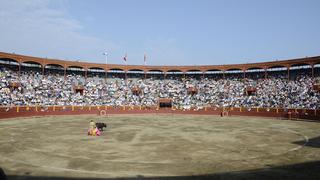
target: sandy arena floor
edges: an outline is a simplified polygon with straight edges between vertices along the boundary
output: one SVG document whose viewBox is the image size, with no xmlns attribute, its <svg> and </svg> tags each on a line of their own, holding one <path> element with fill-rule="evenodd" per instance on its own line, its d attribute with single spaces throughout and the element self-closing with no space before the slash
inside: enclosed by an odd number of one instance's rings
<svg viewBox="0 0 320 180">
<path fill-rule="evenodd" d="M 183 177 L 220 174 L 230 177 L 229 173 L 249 172 L 257 170 L 272 171 L 274 167 L 285 167 L 297 164 L 320 161 L 320 148 L 319 144 L 320 128 L 320 123 L 243 117 L 233 117 L 174 115 L 115 115 L 110 117 L 90 116 L 63 116 L 19 118 L 0 121 L 0 166 L 5 172 L 9 179 L 21 179 L 30 177 L 48 179 L 54 179 L 53 177 L 77 178 L 81 177 L 92 178 L 145 177 Z M 91 119 L 97 122 L 105 122 L 108 126 L 101 137 L 90 137 L 86 135 L 88 126 Z M 310 171 L 311 175 L 300 175 L 303 177 L 319 179 L 319 174 Z M 290 170 L 295 178 L 294 171 Z"/>
</svg>

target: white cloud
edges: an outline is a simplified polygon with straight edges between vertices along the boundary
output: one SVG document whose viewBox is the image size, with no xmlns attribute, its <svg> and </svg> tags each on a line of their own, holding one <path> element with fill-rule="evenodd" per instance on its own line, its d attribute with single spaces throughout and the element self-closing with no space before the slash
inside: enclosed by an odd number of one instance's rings
<svg viewBox="0 0 320 180">
<path fill-rule="evenodd" d="M 111 42 L 107 43 L 100 39 L 83 33 L 81 32 L 85 27 L 77 20 L 70 17 L 66 9 L 68 2 L 64 0 L 57 1 L 43 0 L 9 0 L 7 1 L 0 1 L 0 27 L 1 31 L 0 36 L 1 41 L 0 46 L 0 51 L 38 56 L 65 59 L 63 58 L 73 59 L 77 59 L 80 57 L 84 60 L 98 62 L 98 60 L 103 60 L 101 53 L 106 49 L 114 49 L 116 45 Z M 52 2 L 54 2 L 54 6 L 52 6 Z"/>
</svg>

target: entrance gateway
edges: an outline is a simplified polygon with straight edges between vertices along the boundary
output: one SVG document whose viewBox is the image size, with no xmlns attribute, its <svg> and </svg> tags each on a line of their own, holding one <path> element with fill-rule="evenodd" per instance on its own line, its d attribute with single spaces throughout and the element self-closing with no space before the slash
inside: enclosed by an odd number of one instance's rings
<svg viewBox="0 0 320 180">
<path fill-rule="evenodd" d="M 159 102 L 158 107 L 161 108 L 172 108 L 172 99 L 170 98 L 159 98 Z"/>
</svg>

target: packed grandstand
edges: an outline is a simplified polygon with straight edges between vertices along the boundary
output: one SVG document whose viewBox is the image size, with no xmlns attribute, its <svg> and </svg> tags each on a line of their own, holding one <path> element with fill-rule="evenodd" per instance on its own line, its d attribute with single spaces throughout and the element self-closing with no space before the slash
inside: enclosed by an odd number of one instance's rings
<svg viewBox="0 0 320 180">
<path fill-rule="evenodd" d="M 284 108 L 320 109 L 320 93 L 317 85 L 320 80 L 320 64 L 309 64 L 305 62 L 308 58 L 300 60 L 294 65 L 289 67 L 275 66 L 269 69 L 248 69 L 244 71 L 240 68 L 227 71 L 210 71 L 205 72 L 197 71 L 192 72 L 186 71 L 165 72 L 159 71 L 147 72 L 136 70 L 130 72 L 117 69 L 98 69 L 84 70 L 78 67 L 64 68 L 49 62 L 44 65 L 27 59 L 20 63 L 5 52 L 0 60 L 0 106 L 32 106 L 36 105 L 45 106 L 57 105 L 62 106 L 72 105 L 77 106 L 99 105 L 114 106 L 153 106 L 158 105 L 160 99 L 164 98 L 172 100 L 172 106 L 181 109 L 189 109 L 193 107 L 200 109 L 209 106 L 213 107 Z M 320 63 L 319 57 L 315 62 Z M 101 64 L 102 67 L 109 66 Z"/>
</svg>

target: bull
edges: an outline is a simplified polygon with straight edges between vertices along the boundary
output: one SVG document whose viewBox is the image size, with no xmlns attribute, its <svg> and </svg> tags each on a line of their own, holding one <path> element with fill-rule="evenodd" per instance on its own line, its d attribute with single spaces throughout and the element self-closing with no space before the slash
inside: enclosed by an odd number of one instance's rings
<svg viewBox="0 0 320 180">
<path fill-rule="evenodd" d="M 102 128 L 107 128 L 107 127 L 106 123 L 97 122 L 96 125 L 96 127 L 100 130 L 98 131 L 103 131 L 104 129 Z"/>
</svg>

